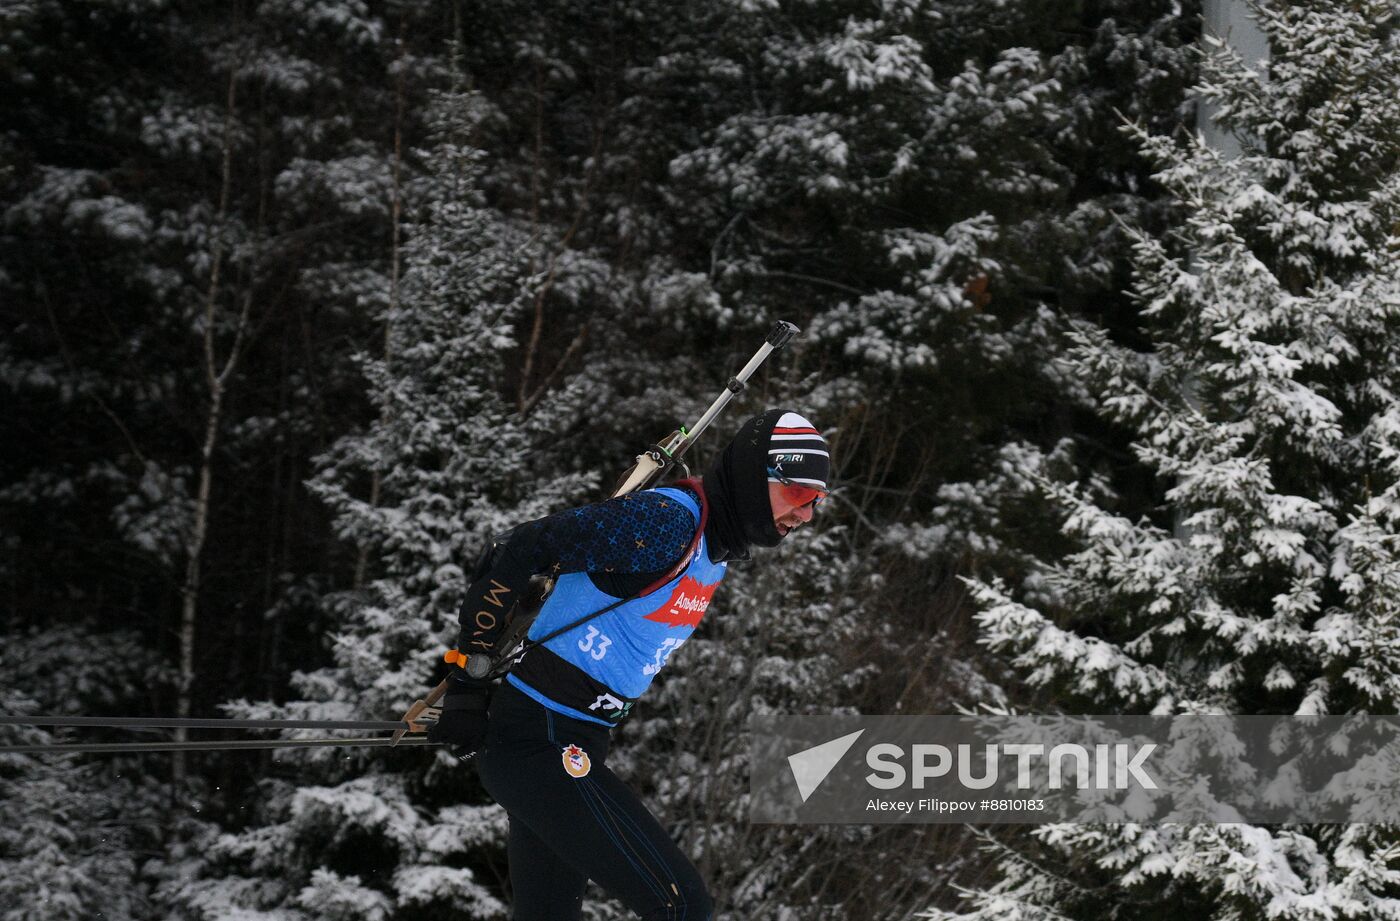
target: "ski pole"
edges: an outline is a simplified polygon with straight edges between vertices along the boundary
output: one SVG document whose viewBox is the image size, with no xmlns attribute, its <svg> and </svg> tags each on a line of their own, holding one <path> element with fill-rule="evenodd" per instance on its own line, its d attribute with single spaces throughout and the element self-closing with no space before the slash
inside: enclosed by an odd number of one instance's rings
<svg viewBox="0 0 1400 921">
<path fill-rule="evenodd" d="M 325 747 L 395 747 L 399 745 L 435 745 L 422 737 L 400 740 L 389 737 L 370 738 L 330 739 L 286 739 L 133 743 L 65 743 L 0 746 L 0 754 L 89 753 L 123 753 L 237 750 L 256 750 Z"/>
<path fill-rule="evenodd" d="M 20 716 L 0 715 L 0 725 L 15 725 L 63 727 L 130 728 L 264 729 L 274 730 L 293 729 L 335 729 L 373 731 L 386 731 L 409 730 L 408 723 L 401 721 L 373 720 L 257 719 L 222 718 L 104 717 L 54 716 Z"/>
</svg>

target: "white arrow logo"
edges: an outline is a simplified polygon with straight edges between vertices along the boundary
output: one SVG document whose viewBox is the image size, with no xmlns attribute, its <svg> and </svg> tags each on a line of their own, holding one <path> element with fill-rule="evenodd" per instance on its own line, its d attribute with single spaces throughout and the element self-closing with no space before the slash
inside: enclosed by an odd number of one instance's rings
<svg viewBox="0 0 1400 921">
<path fill-rule="evenodd" d="M 862 729 L 789 756 L 787 760 L 794 776 L 801 798 L 804 803 L 866 730 Z"/>
</svg>

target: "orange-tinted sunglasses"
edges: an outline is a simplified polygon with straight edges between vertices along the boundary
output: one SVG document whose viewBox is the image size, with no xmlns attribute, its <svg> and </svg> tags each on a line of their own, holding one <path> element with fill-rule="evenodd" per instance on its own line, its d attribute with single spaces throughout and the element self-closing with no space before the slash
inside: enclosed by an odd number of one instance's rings
<svg viewBox="0 0 1400 921">
<path fill-rule="evenodd" d="M 780 493 L 787 502 L 799 508 L 810 506 L 815 510 L 828 495 L 826 491 L 807 485 L 797 483 L 787 478 L 782 472 L 781 465 L 768 467 L 768 474 L 778 480 L 780 484 Z"/>
</svg>

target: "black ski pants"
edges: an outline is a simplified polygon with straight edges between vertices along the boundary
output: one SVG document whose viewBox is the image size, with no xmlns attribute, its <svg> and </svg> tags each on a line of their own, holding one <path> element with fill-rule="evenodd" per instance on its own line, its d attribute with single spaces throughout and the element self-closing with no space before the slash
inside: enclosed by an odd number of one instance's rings
<svg viewBox="0 0 1400 921">
<path fill-rule="evenodd" d="M 713 904 L 697 871 L 639 799 L 606 765 L 610 729 L 552 712 L 506 682 L 501 684 L 491 702 L 487 743 L 476 759 L 484 786 L 509 814 L 508 858 L 514 899 L 513 921 L 575 921 L 580 918 L 584 887 L 590 879 L 646 921 L 709 921 Z"/>
</svg>

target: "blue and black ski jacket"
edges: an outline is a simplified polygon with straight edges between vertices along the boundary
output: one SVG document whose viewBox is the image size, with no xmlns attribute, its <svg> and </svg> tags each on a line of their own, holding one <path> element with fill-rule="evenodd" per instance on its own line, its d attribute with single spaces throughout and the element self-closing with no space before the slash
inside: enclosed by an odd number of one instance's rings
<svg viewBox="0 0 1400 921">
<path fill-rule="evenodd" d="M 475 573 L 460 612 L 459 650 L 467 653 L 491 648 L 503 628 L 503 619 L 535 574 L 554 574 L 556 586 L 532 625 L 527 637 L 535 641 L 568 624 L 629 597 L 625 603 L 530 650 L 505 679 L 544 706 L 574 718 L 608 726 L 617 725 L 668 660 L 696 629 L 727 567 L 704 534 L 704 492 L 699 482 L 683 481 L 675 486 L 640 492 L 552 515 L 516 528 L 500 541 Z"/>
</svg>

